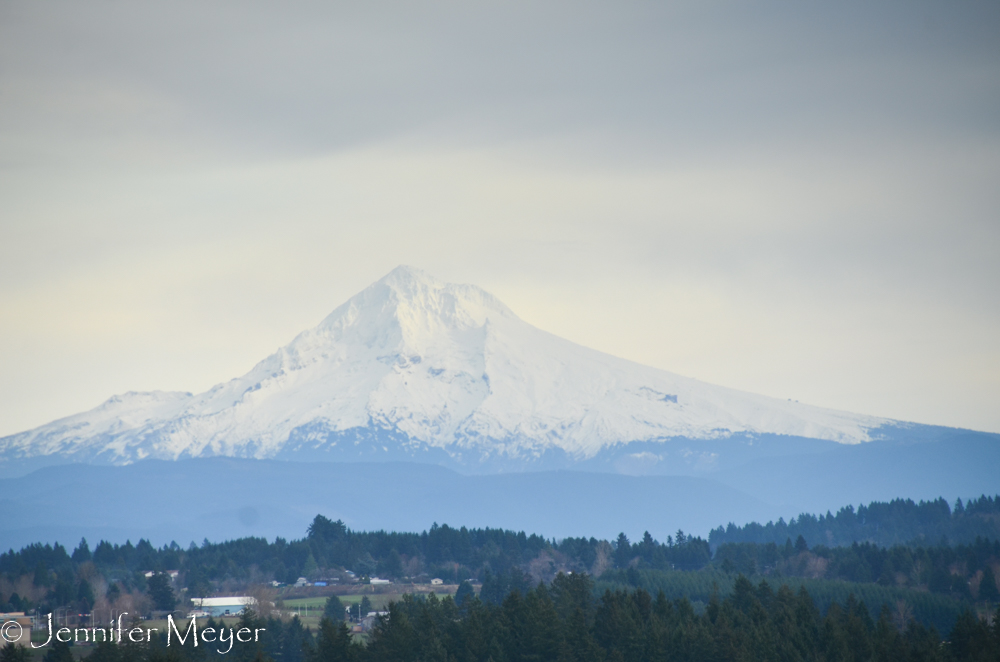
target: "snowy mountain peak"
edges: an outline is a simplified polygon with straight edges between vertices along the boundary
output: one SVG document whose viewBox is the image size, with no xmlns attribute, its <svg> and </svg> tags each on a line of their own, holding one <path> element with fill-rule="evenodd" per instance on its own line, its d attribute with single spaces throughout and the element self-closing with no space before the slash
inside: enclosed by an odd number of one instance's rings
<svg viewBox="0 0 1000 662">
<path fill-rule="evenodd" d="M 313 332 L 328 333 L 336 340 L 370 346 L 374 344 L 387 345 L 398 341 L 420 344 L 441 330 L 456 331 L 480 327 L 491 317 L 517 318 L 512 311 L 496 298 L 478 287 L 445 283 L 416 268 L 401 265 L 335 310 Z"/>
<path fill-rule="evenodd" d="M 548 334 L 520 320 L 507 306 L 477 286 L 445 283 L 414 267 L 400 266 L 347 301 L 318 324 L 255 366 L 249 373 L 197 395 L 159 392 L 118 396 L 91 411 L 0 440 L 0 459 L 54 454 L 122 463 L 145 457 L 172 458 L 213 455 L 264 457 L 351 456 L 432 457 L 469 466 L 483 466 L 502 460 L 505 466 L 527 466 L 555 453 L 573 463 L 637 443 L 655 445 L 669 439 L 703 440 L 768 433 L 852 443 L 870 440 L 872 431 L 890 421 L 788 402 L 714 386 L 597 352 Z"/>
</svg>

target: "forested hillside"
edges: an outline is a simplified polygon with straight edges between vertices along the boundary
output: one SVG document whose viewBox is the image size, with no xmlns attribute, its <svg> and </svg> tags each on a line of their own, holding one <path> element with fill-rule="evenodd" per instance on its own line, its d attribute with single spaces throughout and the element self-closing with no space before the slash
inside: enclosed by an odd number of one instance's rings
<svg viewBox="0 0 1000 662">
<path fill-rule="evenodd" d="M 830 548 L 820 545 L 809 550 L 801 536 L 793 546 L 788 538 L 785 545 L 746 543 L 728 543 L 718 547 L 712 565 L 728 572 L 736 571 L 752 575 L 792 576 L 838 580 L 860 583 L 874 583 L 888 587 L 908 587 L 965 599 L 995 601 L 999 596 L 996 586 L 997 565 L 1000 560 L 1000 541 L 979 538 L 970 545 L 907 546 L 901 545 L 885 548 L 869 543 Z"/>
<path fill-rule="evenodd" d="M 708 538 L 713 547 L 729 542 L 784 543 L 786 539 L 802 536 L 810 545 L 843 546 L 858 542 L 869 542 L 883 546 L 915 542 L 927 544 L 972 543 L 978 538 L 1000 539 L 1000 495 L 993 497 L 984 495 L 965 503 L 958 499 L 953 510 L 944 499 L 915 502 L 911 500 L 898 499 L 888 502 L 873 502 L 856 510 L 851 505 L 841 508 L 835 515 L 828 512 L 824 515 L 802 514 L 786 523 L 783 519 L 763 525 L 755 522 L 742 526 L 732 524 L 712 530 Z"/>
<path fill-rule="evenodd" d="M 336 570 L 350 570 L 362 577 L 375 575 L 396 579 L 435 576 L 455 583 L 467 578 L 482 578 L 488 571 L 498 575 L 517 568 L 531 570 L 537 579 L 551 579 L 558 571 L 585 571 L 600 574 L 613 567 L 628 565 L 634 558 L 654 568 L 682 567 L 692 569 L 703 567 L 711 558 L 707 541 L 678 532 L 662 544 L 648 536 L 633 546 L 623 534 L 614 544 L 594 539 L 568 539 L 558 542 L 535 535 L 496 529 L 470 529 L 436 525 L 424 533 L 355 532 L 320 515 L 315 518 L 305 539 L 294 541 L 248 538 L 182 549 L 174 544 L 157 549 L 142 539 L 136 544 L 113 545 L 102 541 L 92 551 L 85 539 L 70 553 L 62 546 L 36 544 L 0 555 L 0 609 L 46 609 L 73 603 L 80 611 L 89 611 L 95 600 L 94 583 L 117 588 L 123 593 L 146 592 L 146 571 L 180 570 L 182 585 L 191 596 L 210 595 L 214 585 L 227 580 L 294 582 L 299 575 L 314 579 Z"/>
<path fill-rule="evenodd" d="M 299 576 L 312 580 L 354 572 L 362 583 L 375 575 L 399 582 L 422 582 L 437 577 L 456 584 L 468 578 L 481 583 L 484 599 L 498 600 L 512 590 L 524 590 L 563 573 L 588 573 L 605 587 L 663 590 L 669 598 L 685 597 L 707 605 L 715 584 L 725 591 L 739 574 L 774 584 L 809 588 L 823 611 L 835 601 L 844 602 L 849 594 L 864 595 L 875 616 L 882 604 L 906 603 L 918 620 L 946 630 L 966 605 L 988 610 L 1000 600 L 1000 536 L 979 537 L 967 543 L 952 544 L 926 534 L 948 525 L 951 531 L 965 531 L 996 520 L 999 498 L 982 497 L 952 511 L 943 501 L 872 504 L 855 512 L 847 507 L 834 516 L 803 516 L 788 524 L 751 525 L 712 534 L 717 544 L 714 554 L 708 540 L 679 531 L 662 543 L 647 533 L 635 543 L 622 534 L 612 541 L 585 538 L 547 539 L 538 535 L 498 529 L 472 529 L 435 525 L 423 533 L 358 532 L 319 514 L 301 540 L 249 538 L 182 548 L 174 544 L 156 548 L 143 540 L 118 546 L 101 541 L 92 550 L 84 539 L 71 552 L 62 546 L 37 544 L 0 554 L 0 610 L 51 611 L 63 606 L 82 614 L 95 609 L 127 608 L 141 613 L 173 601 L 154 597 L 157 590 L 176 597 L 182 607 L 188 598 L 215 594 L 221 589 L 273 582 L 293 583 Z M 923 531 L 913 542 L 886 547 L 869 542 L 841 546 L 811 543 L 805 536 L 819 526 L 840 526 L 838 533 L 820 537 L 825 541 L 849 538 L 849 531 L 867 531 L 874 520 L 897 533 Z M 738 542 L 727 539 L 764 533 L 772 537 L 780 531 L 788 535 L 781 541 Z M 163 576 L 146 574 L 177 570 L 171 591 L 156 586 Z"/>
</svg>

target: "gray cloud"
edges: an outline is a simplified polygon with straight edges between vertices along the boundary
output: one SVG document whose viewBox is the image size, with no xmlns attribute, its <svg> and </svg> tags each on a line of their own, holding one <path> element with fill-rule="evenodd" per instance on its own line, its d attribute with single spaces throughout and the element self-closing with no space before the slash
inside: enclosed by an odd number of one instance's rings
<svg viewBox="0 0 1000 662">
<path fill-rule="evenodd" d="M 90 129 L 104 139 L 130 132 L 165 137 L 181 129 L 189 139 L 214 141 L 229 149 L 322 153 L 349 145 L 419 131 L 455 139 L 512 139 L 588 132 L 627 151 L 703 155 L 705 150 L 780 149 L 800 144 L 825 144 L 876 131 L 907 140 L 924 131 L 963 135 L 995 131 L 997 9 L 989 4 L 963 4 L 961 10 L 924 3 L 839 3 L 835 8 L 780 4 L 604 4 L 590 3 L 404 4 L 290 3 L 279 9 L 264 3 L 64 4 L 11 3 L 5 6 L 3 55 L 7 85 L 26 85 L 28 94 L 4 109 L 7 119 L 30 125 L 61 119 L 63 129 Z"/>
</svg>

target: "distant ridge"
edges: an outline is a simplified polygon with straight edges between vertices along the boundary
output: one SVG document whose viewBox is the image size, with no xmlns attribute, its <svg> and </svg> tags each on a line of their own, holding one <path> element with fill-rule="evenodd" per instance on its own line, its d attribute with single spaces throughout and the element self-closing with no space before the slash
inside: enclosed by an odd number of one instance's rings
<svg viewBox="0 0 1000 662">
<path fill-rule="evenodd" d="M 841 507 L 835 514 L 802 514 L 786 522 L 782 519 L 762 524 L 754 522 L 739 526 L 733 524 L 711 530 L 709 539 L 713 546 L 729 543 L 783 544 L 800 536 L 809 543 L 831 546 L 848 546 L 855 542 L 868 542 L 886 547 L 914 542 L 933 545 L 945 540 L 950 544 L 971 544 L 978 538 L 1000 541 L 1000 496 L 981 496 L 967 500 L 957 499 L 953 507 L 944 498 L 915 502 L 911 499 L 897 499 L 887 502 L 872 502 L 866 505 Z"/>
<path fill-rule="evenodd" d="M 705 535 L 718 521 L 761 519 L 771 516 L 773 508 L 744 493 L 705 478 L 681 476 L 631 476 L 558 471 L 468 477 L 439 466 L 408 463 L 305 463 L 216 457 L 175 461 L 146 460 L 123 466 L 50 466 L 23 477 L 0 480 L 0 500 L 6 516 L 0 520 L 0 551 L 37 542 L 59 542 L 72 548 L 83 536 L 94 543 L 101 538 L 118 543 L 146 538 L 159 546 L 174 541 L 182 545 L 252 536 L 298 538 L 318 512 L 358 530 L 425 530 L 434 523 L 525 530 L 549 537 L 592 536 L 613 537 L 623 530 L 636 537 L 647 529 L 663 539 L 680 528 Z"/>
</svg>

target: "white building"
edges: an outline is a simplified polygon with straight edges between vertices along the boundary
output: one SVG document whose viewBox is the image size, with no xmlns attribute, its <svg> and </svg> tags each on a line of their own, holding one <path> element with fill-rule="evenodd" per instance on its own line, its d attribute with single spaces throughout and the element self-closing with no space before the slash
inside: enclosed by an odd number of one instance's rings
<svg viewBox="0 0 1000 662">
<path fill-rule="evenodd" d="M 231 596 L 229 597 L 199 598 L 193 598 L 192 602 L 196 611 L 203 612 L 208 615 L 213 616 L 235 615 L 241 613 L 246 607 L 252 607 L 255 603 L 255 598 L 248 596 Z"/>
</svg>

